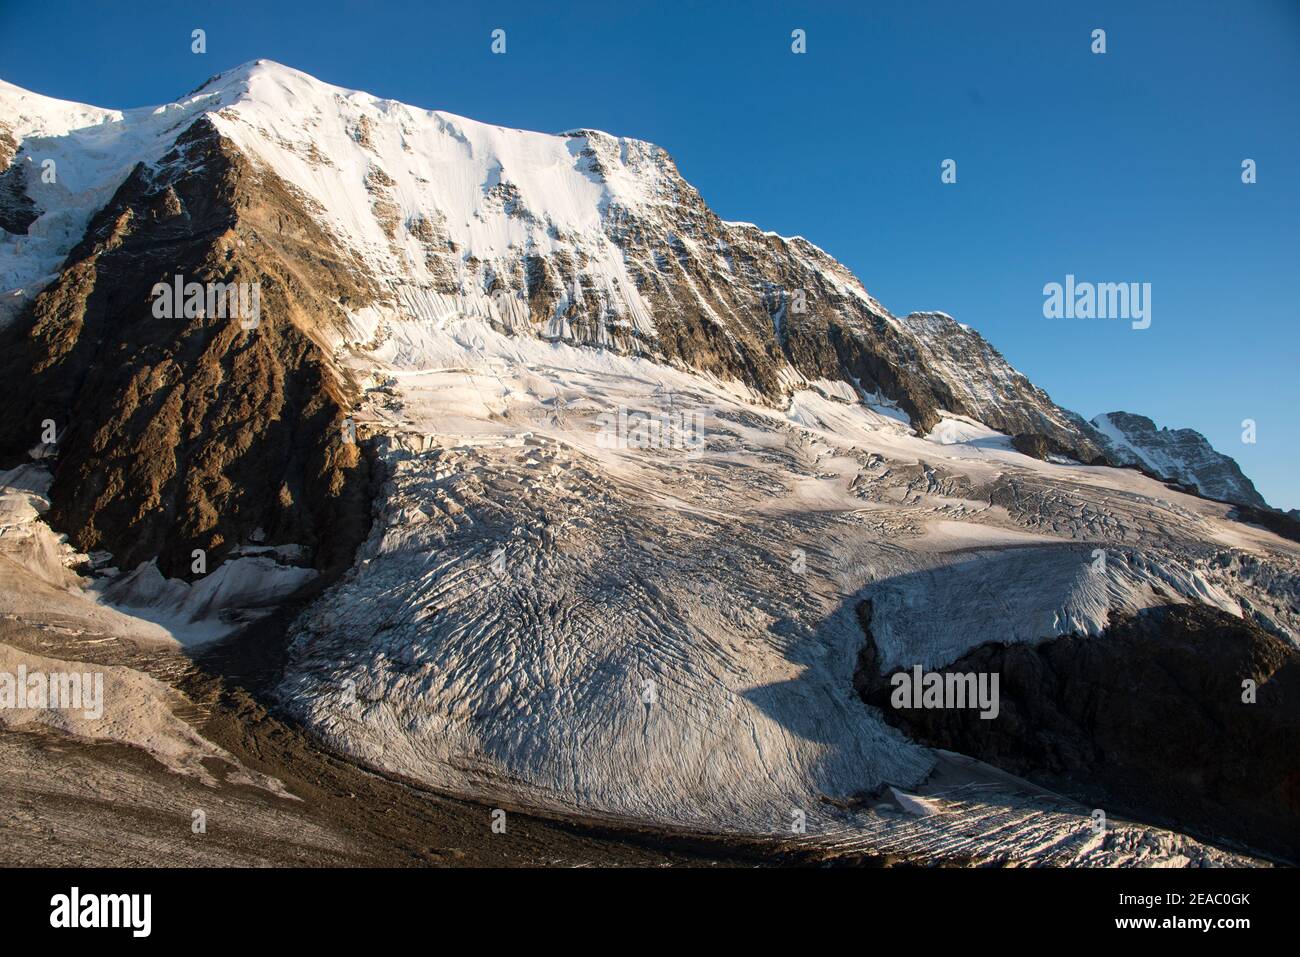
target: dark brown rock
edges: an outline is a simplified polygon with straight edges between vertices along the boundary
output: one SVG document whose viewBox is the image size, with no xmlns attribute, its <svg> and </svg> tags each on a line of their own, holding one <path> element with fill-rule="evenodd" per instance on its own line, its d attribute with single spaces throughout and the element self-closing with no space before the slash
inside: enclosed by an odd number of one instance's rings
<svg viewBox="0 0 1300 957">
<path fill-rule="evenodd" d="M 201 118 L 182 135 L 156 175 L 139 165 L 94 219 L 60 275 L 0 337 L 0 399 L 9 414 L 0 422 L 0 457 L 13 462 L 39 442 L 42 421 L 52 419 L 59 429 L 50 521 L 81 549 L 107 549 L 124 569 L 157 556 L 164 574 L 189 577 L 192 549 L 206 549 L 209 569 L 261 528 L 268 543 L 297 543 L 313 548 L 316 566 L 332 572 L 344 568 L 369 525 L 369 464 L 358 446 L 344 442 L 342 425 L 354 387 L 336 371 L 323 347 L 329 324 L 341 317 L 338 301 L 366 302 L 370 292 L 285 185 L 250 163 Z M 154 318 L 152 288 L 180 274 L 186 281 L 260 282 L 260 325 L 244 330 L 237 317 Z"/>
<path fill-rule="evenodd" d="M 939 670 L 943 673 L 997 673 L 1000 677 L 1000 713 L 992 720 L 981 719 L 976 710 L 892 708 L 889 677 L 877 672 L 875 646 L 870 637 L 870 603 L 859 606 L 859 619 L 868 637 L 854 682 L 860 694 L 890 722 L 921 742 L 973 756 L 1099 807 L 1112 816 L 1129 815 L 1214 841 L 1231 841 L 1296 862 L 1300 851 L 1300 651 L 1254 624 L 1203 605 L 1159 607 L 1115 622 L 1102 637 L 1062 637 L 1036 644 L 985 644 Z M 1257 702 L 1243 703 L 1243 680 L 1257 683 Z"/>
</svg>

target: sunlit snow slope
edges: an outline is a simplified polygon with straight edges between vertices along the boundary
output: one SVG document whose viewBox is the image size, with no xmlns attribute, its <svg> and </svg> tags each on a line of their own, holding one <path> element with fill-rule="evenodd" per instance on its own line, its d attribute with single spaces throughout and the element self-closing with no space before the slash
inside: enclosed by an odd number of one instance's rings
<svg viewBox="0 0 1300 957">
<path fill-rule="evenodd" d="M 513 806 L 676 829 L 773 835 L 938 859 L 1065 863 L 1222 863 L 1235 858 L 1178 834 L 1123 824 L 1098 839 L 1086 809 L 982 765 L 916 744 L 858 695 L 865 601 L 881 667 L 939 667 L 986 642 L 1042 642 L 1070 634 L 1104 639 L 1111 621 L 1155 606 L 1196 602 L 1248 620 L 1294 646 L 1299 629 L 1296 543 L 1230 519 L 1230 507 L 1173 490 L 1133 470 L 1108 467 L 1094 430 L 1021 376 L 979 335 L 941 312 L 893 317 L 846 268 L 809 242 L 718 219 L 658 146 L 590 131 L 553 135 L 508 130 L 335 87 L 261 60 L 221 75 L 174 105 L 120 113 L 49 102 L 0 86 L 0 121 L 17 151 L 8 181 L 16 212 L 0 246 L 0 271 L 12 320 L 49 281 L 97 211 L 137 168 L 126 210 L 146 209 L 167 190 L 169 223 L 190 214 L 178 198 L 202 176 L 176 138 L 198 128 L 193 150 L 225 163 L 232 209 L 220 209 L 218 251 L 265 270 L 277 294 L 261 329 L 232 332 L 209 370 L 289 326 L 299 363 L 253 378 L 272 400 L 283 381 L 309 382 L 330 439 L 345 412 L 374 460 L 373 523 L 351 566 L 296 621 L 277 701 L 338 751 L 411 779 Z M 164 616 L 167 595 L 207 595 L 163 582 L 146 562 L 111 591 Z M 301 543 L 222 538 L 232 557 Z M 44 155 L 60 156 L 58 183 L 38 183 Z M 282 432 L 248 430 L 253 453 Z M 219 459 L 221 433 L 212 434 L 201 460 Z"/>
<path fill-rule="evenodd" d="M 260 169 L 277 178 L 343 251 L 367 300 L 340 303 L 350 309 L 369 306 L 379 315 L 443 321 L 457 315 L 477 315 L 498 330 L 643 355 L 742 383 L 770 400 L 781 401 L 808 379 L 836 379 L 893 401 L 923 431 L 937 424 L 939 410 L 975 416 L 1004 432 L 1042 435 L 1056 448 L 1086 462 L 1101 454 L 1086 427 L 1016 373 L 975 334 L 939 313 L 899 320 L 888 312 L 847 269 L 811 243 L 720 220 L 679 173 L 667 151 L 646 142 L 587 130 L 555 135 L 508 130 L 339 88 L 269 61 L 258 61 L 219 75 L 179 102 L 156 108 L 116 112 L 48 101 L 12 87 L 0 88 L 0 116 L 39 218 L 0 247 L 0 275 L 11 314 L 38 290 L 79 238 L 91 214 L 139 161 L 152 168 L 196 118 L 204 117 Z M 66 174 L 55 184 L 40 184 L 39 163 L 47 156 L 59 159 Z M 964 356 L 993 372 L 992 377 L 963 373 Z M 46 101 L 49 121 L 33 121 L 29 114 Z"/>
</svg>

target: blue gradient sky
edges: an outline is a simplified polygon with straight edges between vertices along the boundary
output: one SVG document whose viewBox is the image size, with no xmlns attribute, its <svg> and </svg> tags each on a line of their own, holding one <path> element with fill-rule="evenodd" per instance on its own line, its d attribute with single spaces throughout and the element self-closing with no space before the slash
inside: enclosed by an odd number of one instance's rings
<svg viewBox="0 0 1300 957">
<path fill-rule="evenodd" d="M 115 108 L 173 100 L 217 72 L 258 57 L 274 59 L 341 85 L 506 126 L 555 131 L 586 125 L 663 144 L 719 215 L 807 237 L 853 268 L 871 292 L 895 312 L 938 308 L 975 327 L 1058 402 L 1089 416 L 1118 408 L 1149 415 L 1162 425 L 1196 428 L 1238 461 L 1274 506 L 1300 507 L 1300 384 L 1297 379 L 1300 249 L 1300 1 L 975 3 L 914 0 L 838 3 L 463 3 L 369 2 L 246 3 L 0 2 L 0 77 L 41 93 Z M 1042 286 L 1069 273 L 1082 280 L 1152 282 L 1153 326 L 1136 332 L 1122 321 L 1043 319 Z M 1239 166 L 1246 156 L 1258 161 L 1258 184 L 1242 185 Z M 507 29 L 507 55 L 489 53 L 489 33 Z M 940 184 L 940 162 L 957 159 L 958 183 Z M 1090 31 L 1107 29 L 1108 53 L 1090 53 Z M 208 53 L 190 53 L 190 30 L 207 30 Z M 808 53 L 790 53 L 790 31 L 807 30 Z M 1244 418 L 1258 422 L 1258 444 L 1240 442 Z"/>
</svg>

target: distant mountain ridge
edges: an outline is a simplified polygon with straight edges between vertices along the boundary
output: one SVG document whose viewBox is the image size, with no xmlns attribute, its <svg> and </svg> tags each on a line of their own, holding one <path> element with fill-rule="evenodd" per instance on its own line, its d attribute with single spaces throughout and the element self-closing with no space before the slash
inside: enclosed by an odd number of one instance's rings
<svg viewBox="0 0 1300 957">
<path fill-rule="evenodd" d="M 1264 508 L 1268 505 L 1234 459 L 1215 450 L 1200 432 L 1188 428 L 1180 429 L 1158 428 L 1151 418 L 1127 412 L 1112 412 L 1095 417 L 1091 423 L 1101 437 L 1101 442 L 1107 454 L 1116 464 L 1137 467 L 1158 478 L 1192 488 L 1206 497 L 1236 504 Z"/>
</svg>

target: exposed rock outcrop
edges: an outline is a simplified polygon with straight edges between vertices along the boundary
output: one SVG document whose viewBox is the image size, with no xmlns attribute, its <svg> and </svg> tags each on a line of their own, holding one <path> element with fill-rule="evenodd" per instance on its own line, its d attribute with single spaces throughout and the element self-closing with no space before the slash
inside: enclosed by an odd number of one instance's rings
<svg viewBox="0 0 1300 957">
<path fill-rule="evenodd" d="M 1108 457 L 1117 464 L 1136 467 L 1156 478 L 1188 487 L 1206 497 L 1245 506 L 1267 507 L 1267 503 L 1232 458 L 1216 451 L 1200 433 L 1191 429 L 1159 428 L 1147 417 L 1126 412 L 1113 412 L 1095 417 L 1091 422 Z"/>
<path fill-rule="evenodd" d="M 185 130 L 157 169 L 140 164 L 93 220 L 57 278 L 1 336 L 0 402 L 8 413 L 0 422 L 0 456 L 13 461 L 41 442 L 47 421 L 57 432 L 51 523 L 70 534 L 80 550 L 110 550 L 125 569 L 156 556 L 167 575 L 189 577 L 193 549 L 204 549 L 210 566 L 260 532 L 265 542 L 307 545 L 322 570 L 343 567 L 368 526 L 369 467 L 358 445 L 345 442 L 342 425 L 351 389 L 323 348 L 328 323 L 341 321 L 340 299 L 365 300 L 365 285 L 284 183 L 257 170 L 202 117 Z M 185 281 L 260 284 L 260 319 L 255 328 L 243 328 L 239 316 L 179 315 L 157 318 L 152 289 L 180 275 Z"/>
<path fill-rule="evenodd" d="M 1300 651 L 1253 624 L 1204 605 L 1170 605 L 1119 618 L 1101 637 L 1063 637 L 1041 643 L 983 644 L 936 671 L 943 674 L 999 674 L 1000 703 L 997 718 L 984 720 L 975 709 L 892 707 L 890 676 L 878 672 L 869 601 L 857 609 L 867 640 L 854 681 L 865 702 L 879 707 L 886 720 L 927 744 L 974 756 L 1100 807 L 1112 817 L 1129 814 L 1213 839 L 1237 841 L 1295 862 L 1300 856 L 1300 684 Z M 1243 701 L 1246 680 L 1256 685 L 1254 703 Z"/>
<path fill-rule="evenodd" d="M 40 215 L 36 205 L 25 193 L 27 170 L 24 165 L 17 164 L 9 165 L 7 169 L 3 169 L 3 161 L 0 161 L 0 229 L 16 235 L 25 235 L 30 224 Z M 4 153 L 3 142 L 0 139 L 0 154 Z"/>
</svg>

